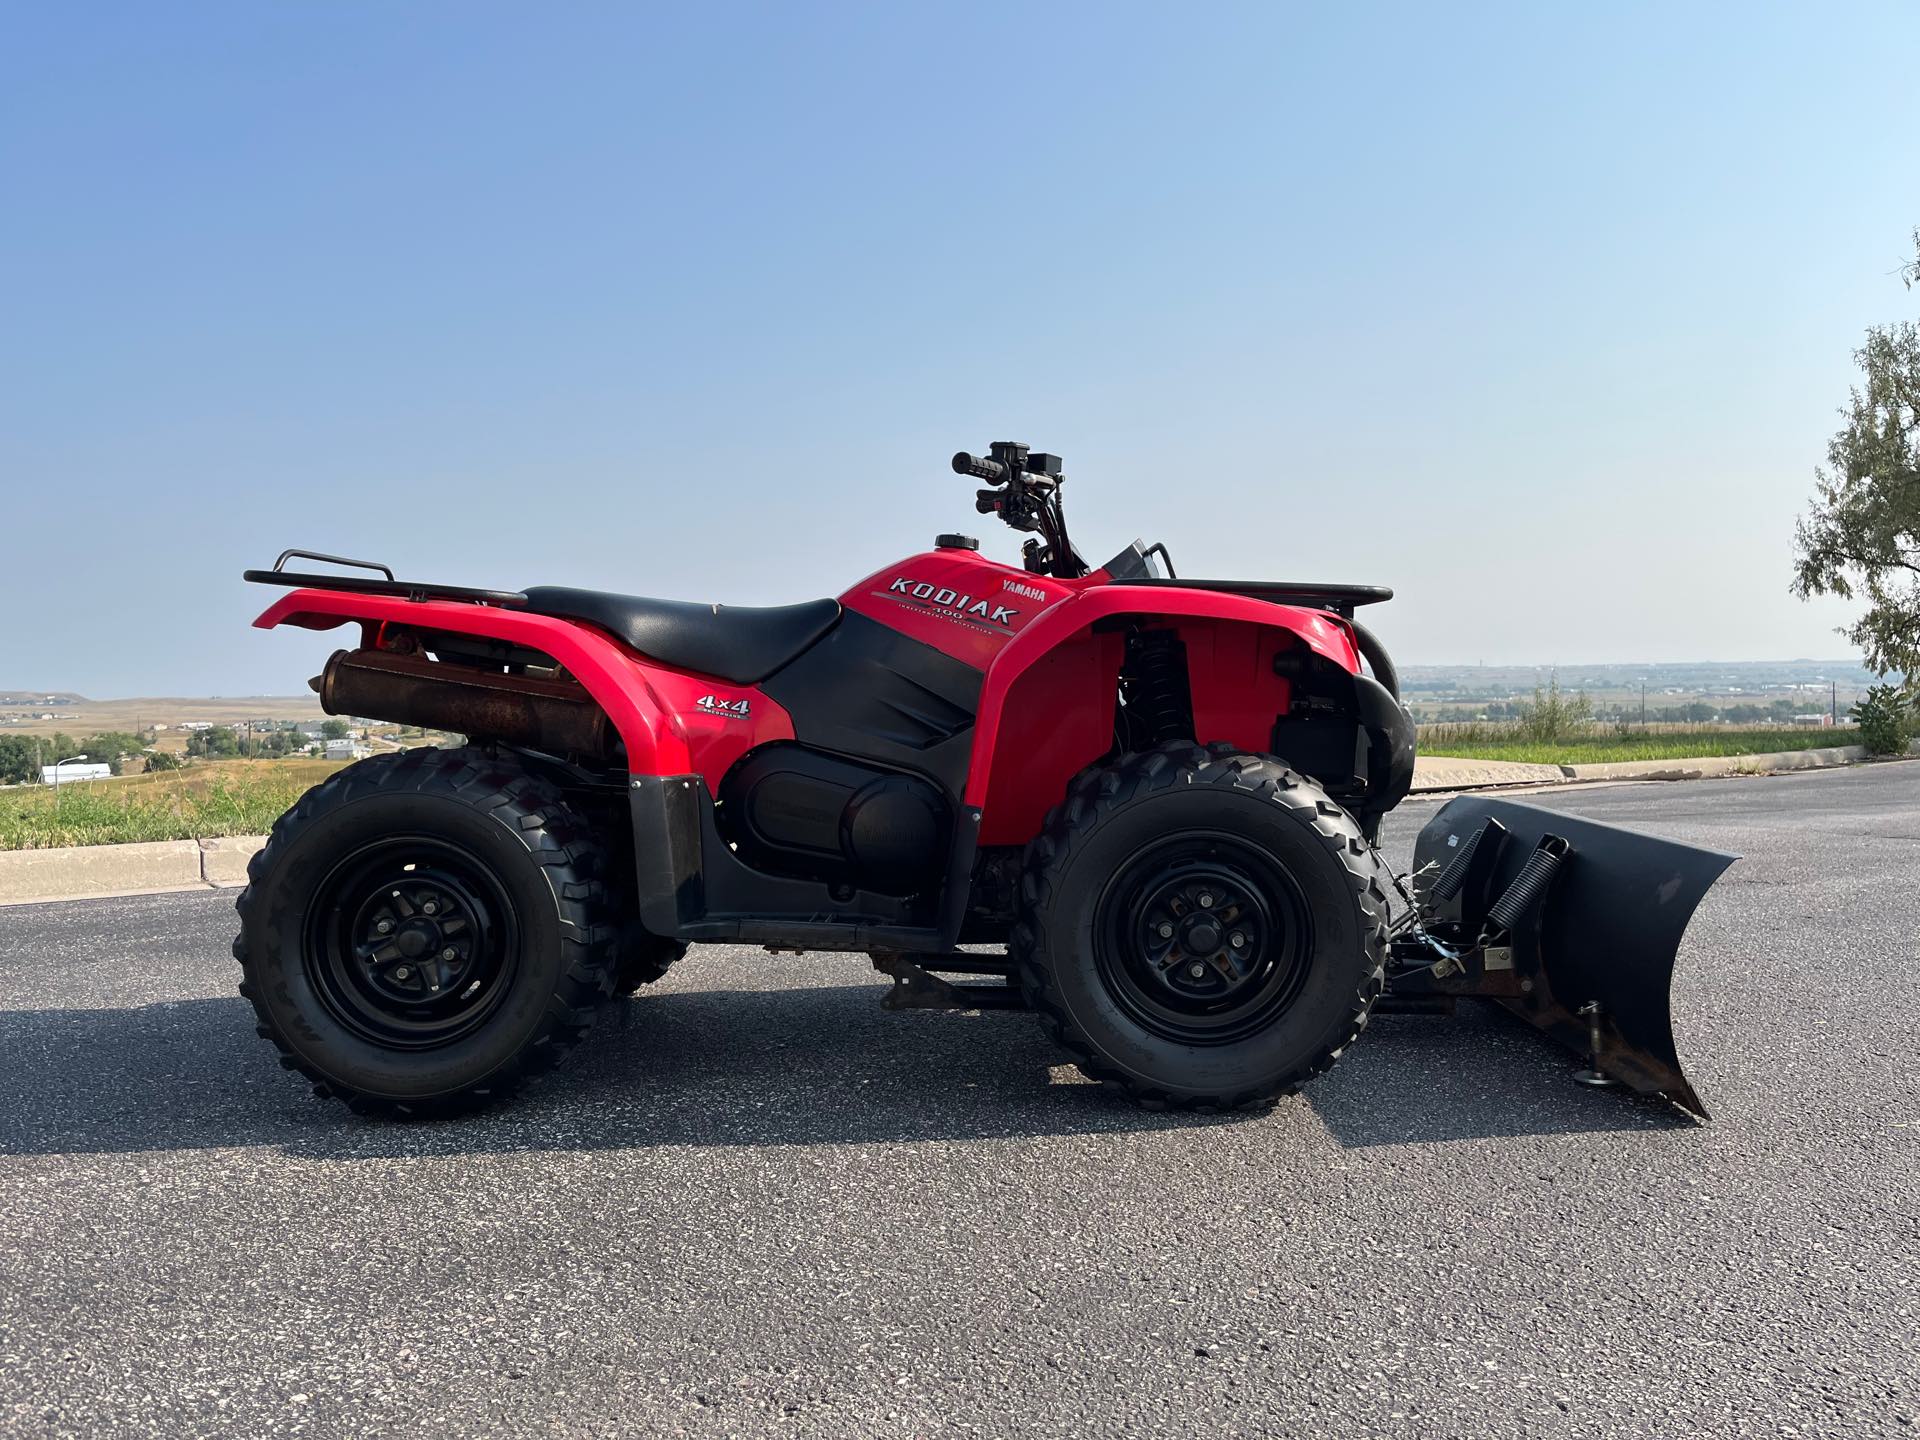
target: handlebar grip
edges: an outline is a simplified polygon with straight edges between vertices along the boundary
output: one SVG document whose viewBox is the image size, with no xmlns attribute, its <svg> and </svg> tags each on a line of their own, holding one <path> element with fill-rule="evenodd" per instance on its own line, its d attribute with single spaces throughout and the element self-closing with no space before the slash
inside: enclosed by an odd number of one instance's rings
<svg viewBox="0 0 1920 1440">
<path fill-rule="evenodd" d="M 1009 477 L 1008 466 L 993 460 L 974 456 L 961 450 L 953 455 L 951 464 L 955 473 L 985 480 L 995 484 L 1004 483 Z"/>
<path fill-rule="evenodd" d="M 976 511 L 982 515 L 997 514 L 1001 510 L 1002 498 L 1000 493 L 994 490 L 982 490 L 976 492 Z"/>
</svg>

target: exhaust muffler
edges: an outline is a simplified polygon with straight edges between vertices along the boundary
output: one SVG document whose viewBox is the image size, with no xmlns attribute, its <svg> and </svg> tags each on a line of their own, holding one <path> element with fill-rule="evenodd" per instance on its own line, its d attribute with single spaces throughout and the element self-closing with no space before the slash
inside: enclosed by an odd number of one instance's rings
<svg viewBox="0 0 1920 1440">
<path fill-rule="evenodd" d="M 336 651 L 321 674 L 310 682 L 327 714 L 370 718 L 459 733 L 475 740 L 498 740 L 553 754 L 603 760 L 612 759 L 619 738 L 605 712 L 578 681 L 501 673 L 412 655 L 362 649 Z"/>
<path fill-rule="evenodd" d="M 1557 811 L 1478 796 L 1460 796 L 1442 807 L 1415 842 L 1413 911 L 1396 934 L 1387 1008 L 1430 1010 L 1437 999 L 1464 995 L 1492 999 L 1587 1060 L 1585 1083 L 1618 1083 L 1644 1094 L 1660 1094 L 1704 1119 L 1708 1113 L 1682 1070 L 1672 1033 L 1670 987 L 1678 947 L 1694 909 L 1736 856 L 1639 834 Z"/>
</svg>

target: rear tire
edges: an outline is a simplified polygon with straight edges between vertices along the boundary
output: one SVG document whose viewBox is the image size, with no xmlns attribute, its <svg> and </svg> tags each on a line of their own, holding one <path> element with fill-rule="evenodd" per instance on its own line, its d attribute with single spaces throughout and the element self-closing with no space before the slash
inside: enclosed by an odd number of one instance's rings
<svg viewBox="0 0 1920 1440">
<path fill-rule="evenodd" d="M 557 789 L 511 763 L 470 749 L 420 749 L 362 760 L 307 793 L 279 821 L 249 868 L 249 883 L 237 902 L 242 929 L 233 947 L 261 1034 L 279 1048 L 282 1063 L 361 1114 L 427 1116 L 459 1112 L 499 1100 L 554 1063 L 577 1041 L 612 988 L 613 957 L 595 837 Z"/>
<path fill-rule="evenodd" d="M 1234 1109 L 1262 1106 L 1330 1067 L 1364 1028 L 1383 987 L 1388 911 L 1385 871 L 1351 815 L 1312 782 L 1275 759 L 1182 741 L 1083 772 L 1028 849 L 1010 950 L 1025 997 L 1086 1073 L 1150 1108 Z"/>
</svg>

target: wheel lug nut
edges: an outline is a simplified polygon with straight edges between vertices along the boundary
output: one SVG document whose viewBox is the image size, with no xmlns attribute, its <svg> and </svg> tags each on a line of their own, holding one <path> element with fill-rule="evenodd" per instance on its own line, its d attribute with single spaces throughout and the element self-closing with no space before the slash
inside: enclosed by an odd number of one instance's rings
<svg viewBox="0 0 1920 1440">
<path fill-rule="evenodd" d="M 1214 897 L 1209 893 L 1202 892 L 1198 897 L 1198 902 L 1201 907 L 1206 908 L 1211 908 L 1214 903 Z"/>
<path fill-rule="evenodd" d="M 428 915 L 435 914 L 438 908 L 435 901 L 429 900 L 422 903 L 422 912 Z"/>
<path fill-rule="evenodd" d="M 1246 942 L 1244 935 L 1240 933 L 1236 932 L 1229 936 L 1229 944 L 1234 948 L 1243 948 Z"/>
<path fill-rule="evenodd" d="M 1171 923 L 1163 922 L 1158 927 L 1158 934 L 1163 938 L 1170 938 L 1173 933 L 1173 927 Z"/>
<path fill-rule="evenodd" d="M 396 979 L 404 981 L 410 978 L 412 974 L 411 967 L 403 965 L 395 968 L 394 974 Z"/>
<path fill-rule="evenodd" d="M 375 928 L 377 933 L 385 935 L 390 932 L 393 928 L 391 920 L 385 919 L 381 919 L 376 924 Z"/>
<path fill-rule="evenodd" d="M 1194 979 L 1203 978 L 1206 973 L 1206 967 L 1203 963 L 1195 962 L 1189 966 L 1189 973 Z"/>
<path fill-rule="evenodd" d="M 445 947 L 441 953 L 441 959 L 448 961 L 453 961 L 456 957 L 456 951 L 451 947 Z"/>
</svg>

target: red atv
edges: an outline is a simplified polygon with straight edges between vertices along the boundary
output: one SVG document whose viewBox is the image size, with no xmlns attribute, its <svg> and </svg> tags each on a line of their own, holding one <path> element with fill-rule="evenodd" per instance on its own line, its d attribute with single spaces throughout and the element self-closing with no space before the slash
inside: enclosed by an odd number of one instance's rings
<svg viewBox="0 0 1920 1440">
<path fill-rule="evenodd" d="M 1639 1089 L 1663 1090 L 1698 1109 L 1673 1060 L 1659 954 L 1620 990 L 1550 972 L 1549 901 L 1578 820 L 1526 832 L 1527 807 L 1478 805 L 1471 830 L 1429 825 L 1413 892 L 1397 884 L 1374 850 L 1381 819 L 1410 789 L 1415 735 L 1387 656 L 1352 613 L 1392 594 L 1382 587 L 1179 579 L 1164 547 L 1135 545 L 1091 568 L 1067 537 L 1058 458 L 1004 442 L 952 465 L 983 482 L 976 508 L 1028 533 L 1021 569 L 982 557 L 974 539 L 956 534 L 828 599 L 755 610 L 556 587 L 500 592 L 400 582 L 384 567 L 292 550 L 248 580 L 298 586 L 255 623 L 361 630 L 313 682 L 326 712 L 457 732 L 465 745 L 381 754 L 346 768 L 302 798 L 276 825 L 240 899 L 242 988 L 286 1064 L 362 1113 L 442 1114 L 500 1097 L 560 1058 L 606 998 L 659 978 L 696 941 L 866 952 L 892 980 L 890 1007 L 1032 1008 L 1088 1074 L 1154 1107 L 1261 1105 L 1328 1067 L 1365 1026 L 1392 973 L 1396 1000 L 1432 1009 L 1463 993 L 1502 997 Z M 380 579 L 288 572 L 296 556 L 379 572 Z M 1719 869 L 1695 863 L 1679 924 Z"/>
</svg>

